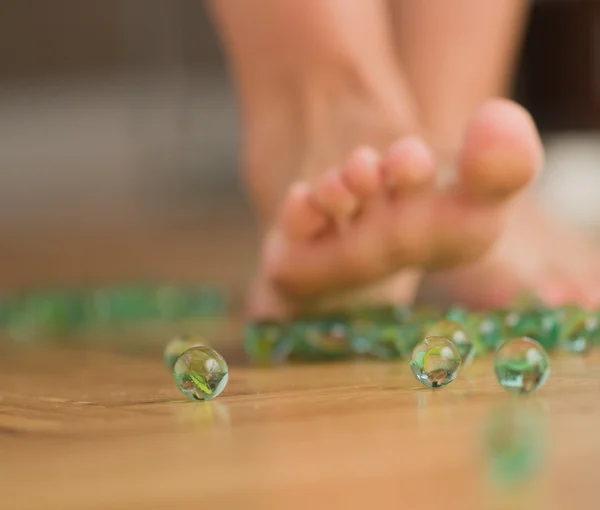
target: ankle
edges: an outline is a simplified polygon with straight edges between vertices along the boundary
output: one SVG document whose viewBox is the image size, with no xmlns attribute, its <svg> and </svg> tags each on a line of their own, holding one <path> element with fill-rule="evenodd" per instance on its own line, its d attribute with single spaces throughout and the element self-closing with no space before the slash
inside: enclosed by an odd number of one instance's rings
<svg viewBox="0 0 600 510">
<path fill-rule="evenodd" d="M 323 66 L 317 62 L 303 68 L 299 66 L 289 69 L 285 66 L 274 66 L 267 75 L 261 75 L 242 87 L 242 116 L 245 152 L 250 161 L 262 162 L 260 147 L 265 144 L 270 151 L 284 149 L 278 143 L 287 139 L 298 151 L 314 150 L 316 145 L 330 146 L 334 149 L 340 149 L 339 143 L 344 137 L 353 143 L 373 144 L 381 149 L 403 132 L 417 132 L 417 117 L 413 102 L 405 89 L 402 76 L 395 69 L 361 65 L 356 59 L 340 58 L 329 66 Z M 382 135 L 385 130 L 389 132 L 390 140 L 384 140 Z M 353 139 L 366 134 L 370 139 Z M 307 156 L 303 152 L 293 156 Z"/>
<path fill-rule="evenodd" d="M 408 93 L 404 78 L 394 66 L 375 65 L 365 62 L 356 56 L 342 53 L 331 55 L 326 52 L 309 61 L 299 62 L 291 58 L 270 61 L 268 67 L 239 75 L 238 84 L 242 105 L 243 116 L 245 120 L 253 120 L 260 117 L 266 109 L 276 110 L 283 109 L 282 114 L 305 117 L 308 108 L 309 115 L 313 110 L 335 110 L 337 106 L 358 102 L 369 103 L 382 108 L 400 110 L 394 113 L 401 114 L 403 118 L 415 115 L 411 108 L 413 102 Z"/>
</svg>

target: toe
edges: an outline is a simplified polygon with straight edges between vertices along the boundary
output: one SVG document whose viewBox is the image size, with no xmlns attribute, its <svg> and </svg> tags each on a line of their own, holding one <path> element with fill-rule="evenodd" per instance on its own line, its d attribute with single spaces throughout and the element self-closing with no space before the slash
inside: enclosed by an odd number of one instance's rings
<svg viewBox="0 0 600 510">
<path fill-rule="evenodd" d="M 560 306 L 571 303 L 575 303 L 579 306 L 586 309 L 593 309 L 595 306 L 595 300 L 593 295 L 590 291 L 588 283 L 574 278 L 571 275 L 561 274 L 553 277 L 548 277 L 536 286 L 538 290 L 538 294 L 544 303 L 549 306 L 554 307 Z"/>
<path fill-rule="evenodd" d="M 600 277 L 596 276 L 596 277 L 593 281 L 593 286 L 590 290 L 591 301 L 593 309 L 598 309 L 600 306 Z"/>
<path fill-rule="evenodd" d="M 590 286 L 589 291 L 593 305 L 594 310 L 600 308 L 600 274 L 596 269 L 589 281 Z"/>
<path fill-rule="evenodd" d="M 594 277 L 592 273 L 582 274 L 575 277 L 570 280 L 570 285 L 571 293 L 570 300 L 577 303 L 585 309 L 592 310 L 596 308 L 597 304 L 596 294 L 593 287 L 594 283 Z"/>
<path fill-rule="evenodd" d="M 555 307 L 560 306 L 571 301 L 573 298 L 571 290 L 564 280 L 555 277 L 553 278 L 547 278 L 536 285 L 538 295 L 544 304 L 551 307 Z"/>
<path fill-rule="evenodd" d="M 367 198 L 375 195 L 381 188 L 381 176 L 379 170 L 380 158 L 378 153 L 373 148 L 366 146 L 358 148 L 351 153 L 342 170 L 342 175 L 348 188 L 358 197 Z"/>
<path fill-rule="evenodd" d="M 342 172 L 335 170 L 330 170 L 321 176 L 314 186 L 313 190 L 313 194 L 318 204 L 334 219 L 338 221 L 343 221 L 349 218 L 357 212 L 359 205 L 359 200 L 352 192 L 346 183 Z"/>
<path fill-rule="evenodd" d="M 486 200 L 501 200 L 520 190 L 533 179 L 542 165 L 543 157 L 543 148 L 535 124 L 527 111 L 512 101 L 498 99 L 486 102 L 475 114 L 466 132 L 463 147 L 459 161 L 459 172 L 462 191 L 474 198 Z"/>
<path fill-rule="evenodd" d="M 409 137 L 398 140 L 390 147 L 382 162 L 382 171 L 384 184 L 389 191 L 414 191 L 426 188 L 432 184 L 434 179 L 434 158 L 432 152 L 425 142 L 417 137 Z"/>
<path fill-rule="evenodd" d="M 295 183 L 290 189 L 282 207 L 280 218 L 280 226 L 284 234 L 291 239 L 300 240 L 313 236 L 321 232 L 327 227 L 329 220 L 327 213 L 316 203 L 312 195 L 309 185 L 305 183 Z"/>
</svg>

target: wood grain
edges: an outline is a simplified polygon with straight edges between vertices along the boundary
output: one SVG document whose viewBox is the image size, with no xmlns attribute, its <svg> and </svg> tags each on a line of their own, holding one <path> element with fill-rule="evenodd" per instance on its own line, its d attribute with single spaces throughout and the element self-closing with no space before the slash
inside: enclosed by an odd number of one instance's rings
<svg viewBox="0 0 600 510">
<path fill-rule="evenodd" d="M 0 508 L 8 510 L 76 510 L 201 508 L 286 509 L 327 508 L 521 508 L 536 509 L 594 507 L 600 483 L 600 354 L 581 359 L 555 355 L 550 380 L 536 395 L 515 400 L 494 382 L 490 359 L 476 360 L 452 385 L 440 390 L 423 389 L 413 378 L 406 363 L 357 362 L 260 368 L 241 365 L 230 366 L 230 383 L 220 398 L 206 404 L 183 401 L 156 351 L 128 354 L 36 344 L 19 348 L 5 346 L 0 352 Z M 486 428 L 494 413 L 516 403 L 537 413 L 540 432 L 547 440 L 539 475 L 525 481 L 519 490 L 499 491 L 490 486 L 484 440 Z"/>
</svg>

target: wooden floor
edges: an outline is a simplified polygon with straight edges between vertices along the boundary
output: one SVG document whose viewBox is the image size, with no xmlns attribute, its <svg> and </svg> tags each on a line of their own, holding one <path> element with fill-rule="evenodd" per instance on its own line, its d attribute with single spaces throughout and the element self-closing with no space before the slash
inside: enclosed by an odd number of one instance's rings
<svg viewBox="0 0 600 510">
<path fill-rule="evenodd" d="M 546 386 L 532 397 L 512 398 L 494 382 L 490 359 L 476 360 L 452 385 L 436 391 L 418 386 L 406 363 L 362 362 L 260 368 L 231 363 L 229 384 L 219 399 L 205 403 L 186 402 L 162 364 L 158 346 L 145 350 L 73 349 L 50 344 L 4 345 L 0 352 L 0 507 L 4 510 L 114 510 L 190 508 L 233 509 L 381 508 L 455 509 L 516 508 L 538 509 L 597 508 L 600 487 L 600 352 L 587 358 L 554 357 L 551 376 Z M 520 487 L 494 485 L 486 437 L 491 425 L 513 414 L 534 417 L 533 425 L 544 451 L 533 475 L 525 476 Z"/>
</svg>

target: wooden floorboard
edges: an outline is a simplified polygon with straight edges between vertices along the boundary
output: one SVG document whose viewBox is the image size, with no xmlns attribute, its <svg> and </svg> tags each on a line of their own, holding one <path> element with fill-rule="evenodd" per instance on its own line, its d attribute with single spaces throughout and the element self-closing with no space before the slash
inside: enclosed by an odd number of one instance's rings
<svg viewBox="0 0 600 510">
<path fill-rule="evenodd" d="M 495 383 L 490 359 L 476 360 L 453 384 L 440 390 L 424 389 L 414 380 L 406 362 L 355 362 L 263 368 L 233 363 L 228 387 L 218 399 L 204 403 L 186 402 L 178 392 L 156 349 L 135 354 L 48 345 L 4 346 L 0 353 L 0 508 L 10 510 L 78 510 L 191 508 L 298 509 L 340 506 L 347 508 L 526 508 L 531 509 L 572 508 L 576 503 L 592 509 L 600 484 L 600 353 L 582 359 L 557 354 L 552 360 L 552 373 L 546 386 L 533 396 L 514 399 Z M 490 482 L 490 459 L 485 440 L 490 424 L 512 416 L 532 422 L 544 450 L 533 476 L 525 476 L 520 487 L 500 490 Z"/>
</svg>

